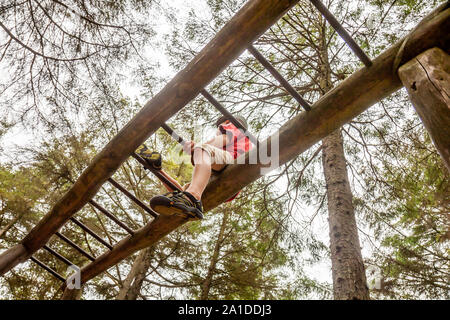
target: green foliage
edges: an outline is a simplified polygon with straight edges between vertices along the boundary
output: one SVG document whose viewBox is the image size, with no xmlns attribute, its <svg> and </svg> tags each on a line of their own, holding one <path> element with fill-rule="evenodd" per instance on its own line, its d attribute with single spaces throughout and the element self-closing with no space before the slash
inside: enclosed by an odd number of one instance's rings
<svg viewBox="0 0 450 320">
<path fill-rule="evenodd" d="M 389 219 L 393 229 L 398 232 L 389 232 L 383 239 L 382 244 L 391 254 L 382 260 L 381 268 L 386 277 L 385 281 L 390 285 L 384 287 L 385 293 L 402 295 L 432 298 L 438 297 L 447 298 L 450 287 L 448 286 L 449 258 L 450 225 L 448 221 L 448 212 L 450 212 L 450 192 L 449 175 L 439 155 L 434 151 L 428 136 L 425 140 L 418 138 L 414 155 L 408 150 L 404 150 L 403 158 L 404 164 L 401 168 L 388 164 L 385 175 L 390 193 L 391 204 L 388 209 L 392 214 Z"/>
</svg>

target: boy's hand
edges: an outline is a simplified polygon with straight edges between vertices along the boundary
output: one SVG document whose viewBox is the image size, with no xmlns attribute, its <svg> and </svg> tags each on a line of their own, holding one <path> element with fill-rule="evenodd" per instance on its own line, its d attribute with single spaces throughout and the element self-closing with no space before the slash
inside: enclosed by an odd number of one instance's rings
<svg viewBox="0 0 450 320">
<path fill-rule="evenodd" d="M 183 146 L 183 148 L 184 152 L 190 155 L 193 152 L 193 148 L 195 144 L 193 141 L 187 141 Z"/>
</svg>

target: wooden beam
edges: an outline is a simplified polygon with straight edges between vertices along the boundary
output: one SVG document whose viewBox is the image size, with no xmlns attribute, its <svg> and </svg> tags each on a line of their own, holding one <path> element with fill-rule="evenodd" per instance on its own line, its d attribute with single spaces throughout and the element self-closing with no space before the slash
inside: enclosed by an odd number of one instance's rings
<svg viewBox="0 0 450 320">
<path fill-rule="evenodd" d="M 23 240 L 22 244 L 27 249 L 28 257 L 45 244 L 49 239 L 70 217 L 84 206 L 98 191 L 102 185 L 139 146 L 167 120 L 186 105 L 191 100 L 232 62 L 255 40 L 273 24 L 288 10 L 298 2 L 298 0 L 250 0 L 240 10 L 216 35 L 194 59 L 167 84 L 154 98 L 150 100 L 104 148 L 93 160 L 65 195 L 55 205 L 51 210 L 31 231 Z M 4 257 L 0 254 L 0 270 L 7 270 L 19 262 L 4 268 Z"/>
<path fill-rule="evenodd" d="M 65 282 L 65 278 L 53 269 L 36 258 L 32 256 L 30 259 L 31 260 L 37 264 L 39 266 L 47 271 L 60 281 Z"/>
<path fill-rule="evenodd" d="M 450 47 L 450 35 L 447 30 L 450 30 L 450 11 L 448 3 L 434 11 L 420 23 L 418 27 L 407 36 L 408 42 L 403 46 L 404 38 L 375 59 L 371 68 L 362 68 L 337 86 L 313 105 L 311 111 L 300 114 L 281 127 L 279 134 L 280 156 L 279 161 L 280 165 L 292 159 L 358 115 L 372 105 L 402 87 L 394 66 L 397 56 L 402 52 L 401 63 L 405 62 L 431 47 L 438 46 L 447 51 Z M 160 216 L 134 234 L 120 241 L 114 247 L 112 251 L 104 253 L 93 262 L 82 268 L 80 280 L 84 283 L 137 251 L 153 244 L 172 231 L 187 222 L 186 218 L 177 216 L 171 217 Z M 248 184 L 258 179 L 261 175 L 260 169 L 265 166 L 259 164 L 242 164 L 228 166 L 219 176 L 212 178 L 206 189 L 203 200 L 204 210 L 209 210 L 217 206 Z M 244 155 L 247 159 L 252 156 L 253 151 Z M 275 136 L 271 136 L 266 142 L 270 143 Z"/>
<path fill-rule="evenodd" d="M 129 233 L 130 234 L 134 234 L 134 231 L 130 228 L 124 223 L 122 222 L 116 217 L 111 213 L 96 202 L 94 200 L 90 200 L 89 203 L 94 207 L 101 212 L 107 217 L 113 221 L 123 229 Z"/>
<path fill-rule="evenodd" d="M 402 82 L 407 90 L 415 109 L 429 133 L 434 144 L 441 156 L 449 172 L 450 172 L 450 56 L 439 48 L 431 48 L 408 62 L 399 69 L 399 75 Z"/>
<path fill-rule="evenodd" d="M 4 274 L 5 273 L 19 263 L 25 261 L 29 256 L 27 251 L 25 247 L 21 244 L 17 244 L 4 252 L 1 255 L 0 271 L 0 275 Z"/>
</svg>

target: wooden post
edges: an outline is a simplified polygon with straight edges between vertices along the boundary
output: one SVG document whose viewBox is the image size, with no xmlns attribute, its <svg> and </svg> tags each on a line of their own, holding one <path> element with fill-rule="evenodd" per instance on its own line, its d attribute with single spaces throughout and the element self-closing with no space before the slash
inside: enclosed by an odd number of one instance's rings
<svg viewBox="0 0 450 320">
<path fill-rule="evenodd" d="M 417 113 L 421 119 L 431 138 L 435 146 L 443 159 L 448 170 L 450 173 L 450 56 L 442 50 L 438 48 L 432 48 L 414 58 L 404 65 L 399 70 L 399 76 L 408 93 Z"/>
<path fill-rule="evenodd" d="M 373 60 L 373 67 L 360 69 L 325 95 L 314 104 L 311 111 L 301 113 L 282 126 L 279 131 L 280 165 L 292 159 L 364 111 L 373 104 L 387 96 L 401 87 L 401 82 L 393 68 L 395 59 L 401 49 L 403 39 Z M 82 268 L 81 273 L 81 282 L 84 283 L 139 250 L 154 244 L 166 235 L 185 223 L 187 219 L 180 216 L 160 216 L 144 227 L 138 230 L 134 234 L 123 239 L 116 244 L 112 250 L 104 253 L 93 262 Z M 437 45 L 450 50 L 450 35 L 446 30 L 450 30 L 450 9 L 447 4 L 440 7 L 421 22 L 416 30 L 408 35 L 409 40 L 403 51 L 403 57 L 400 63 L 404 63 L 422 52 Z M 222 203 L 241 189 L 261 176 L 261 164 L 250 164 L 234 164 L 229 166 L 218 176 L 213 177 L 209 183 L 202 198 L 205 211 L 210 210 Z M 268 137 L 268 144 L 272 141 L 273 137 Z M 248 152 L 245 157 L 252 157 Z M 251 152 L 258 152 L 253 148 Z"/>
</svg>

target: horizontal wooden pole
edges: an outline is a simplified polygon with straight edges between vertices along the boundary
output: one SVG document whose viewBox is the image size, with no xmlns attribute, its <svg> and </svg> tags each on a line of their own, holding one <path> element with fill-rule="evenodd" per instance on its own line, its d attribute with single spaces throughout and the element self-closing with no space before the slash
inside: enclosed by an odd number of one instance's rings
<svg viewBox="0 0 450 320">
<path fill-rule="evenodd" d="M 108 248 L 108 249 L 112 250 L 112 245 L 107 242 L 98 235 L 92 230 L 80 221 L 77 219 L 73 217 L 71 217 L 70 220 L 84 231 L 90 235 L 99 242 Z"/>
<path fill-rule="evenodd" d="M 373 65 L 369 68 L 364 67 L 345 80 L 314 104 L 311 111 L 300 114 L 281 127 L 278 133 L 280 148 L 280 165 L 292 159 L 361 113 L 372 105 L 400 88 L 401 84 L 394 66 L 405 62 L 431 47 L 437 46 L 445 50 L 450 49 L 450 10 L 447 3 L 434 11 L 421 22 L 418 27 L 407 36 L 408 40 L 402 51 L 403 39 L 372 61 Z M 113 250 L 100 256 L 81 270 L 81 279 L 84 283 L 139 250 L 154 244 L 163 237 L 186 222 L 186 218 L 176 216 L 172 217 L 160 216 L 144 227 L 136 231 L 135 235 L 127 237 L 114 246 Z M 212 178 L 206 189 L 203 200 L 205 210 L 209 210 L 219 205 L 247 185 L 260 177 L 262 165 L 238 164 L 227 167 L 219 176 Z M 270 145 L 273 136 L 266 140 Z M 254 150 L 244 156 L 249 158 Z"/>
<path fill-rule="evenodd" d="M 154 212 L 146 205 L 132 194 L 116 181 L 112 178 L 109 178 L 108 181 L 120 191 L 136 204 L 148 213 L 148 214 L 153 215 L 154 215 Z"/>
<path fill-rule="evenodd" d="M 51 248 L 46 245 L 42 247 L 44 249 L 57 258 L 66 264 L 66 265 L 71 266 L 74 264 L 69 260 Z"/>
<path fill-rule="evenodd" d="M 59 232 L 56 232 L 55 235 L 64 242 L 76 250 L 91 261 L 95 261 L 95 257 L 88 253 L 76 244 L 71 240 L 64 235 Z"/>
<path fill-rule="evenodd" d="M 107 217 L 111 220 L 113 221 L 119 226 L 130 234 L 134 234 L 134 231 L 116 217 L 111 213 L 95 201 L 94 200 L 90 200 L 89 203 L 94 207 L 101 212 Z"/>
<path fill-rule="evenodd" d="M 28 253 L 25 247 L 21 244 L 18 244 L 14 246 L 5 251 L 1 254 L 0 272 L 0 276 L 1 275 L 5 273 L 19 263 L 25 260 L 29 257 Z"/>
<path fill-rule="evenodd" d="M 286 90 L 305 110 L 309 111 L 311 108 L 310 106 L 294 88 L 290 84 L 275 68 L 253 45 L 248 46 L 248 50 L 259 62 L 264 68 L 272 74 L 272 75 Z"/>
<path fill-rule="evenodd" d="M 376 58 L 370 68 L 364 67 L 353 74 L 330 91 L 314 104 L 311 110 L 300 114 L 282 126 L 278 132 L 280 152 L 279 163 L 281 165 L 292 159 L 309 148 L 377 102 L 399 89 L 402 85 L 397 73 L 398 67 L 424 51 L 435 46 L 447 51 L 450 47 L 450 6 L 448 2 L 436 9 L 428 16 L 409 34 Z M 261 177 L 261 171 L 262 165 L 241 164 L 227 167 L 219 177 L 214 177 L 205 190 L 203 203 L 205 208 L 213 208 L 226 200 L 245 186 Z M 258 150 L 252 150 L 244 156 L 251 159 L 255 157 L 254 153 Z M 270 150 L 272 136 L 261 144 L 267 144 Z"/>
<path fill-rule="evenodd" d="M 39 266 L 47 271 L 51 274 L 56 278 L 63 282 L 65 282 L 65 278 L 53 269 L 36 258 L 32 256 L 30 259 L 31 260 L 37 264 Z"/>
<path fill-rule="evenodd" d="M 55 205 L 52 209 L 31 231 L 24 239 L 22 243 L 27 250 L 29 256 L 45 244 L 49 239 L 68 219 L 85 205 L 98 191 L 102 185 L 138 147 L 166 121 L 188 103 L 232 62 L 255 40 L 273 24 L 288 10 L 298 2 L 298 0 L 250 0 L 240 10 L 216 35 L 194 59 L 167 84 L 154 98 L 150 100 L 104 148 L 93 160 L 65 195 Z M 0 270 L 5 270 L 2 266 L 4 260 L 0 254 Z"/>
<path fill-rule="evenodd" d="M 370 59 L 352 37 L 340 23 L 336 18 L 320 0 L 310 0 L 316 8 L 317 8 L 330 24 L 347 44 L 359 59 L 368 67 L 372 66 L 372 62 Z"/>
</svg>

